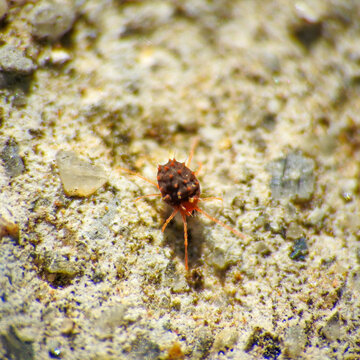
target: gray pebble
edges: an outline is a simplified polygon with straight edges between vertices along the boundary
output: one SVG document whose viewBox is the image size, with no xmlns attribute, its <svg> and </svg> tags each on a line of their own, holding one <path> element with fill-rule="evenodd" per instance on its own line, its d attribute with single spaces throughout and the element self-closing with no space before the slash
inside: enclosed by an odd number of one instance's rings
<svg viewBox="0 0 360 360">
<path fill-rule="evenodd" d="M 2 158 L 8 176 L 12 178 L 17 176 L 23 173 L 25 169 L 24 163 L 22 159 L 19 155 L 19 148 L 17 143 L 14 138 L 9 138 L 6 143 L 0 154 L 1 160 Z"/>
<path fill-rule="evenodd" d="M 74 8 L 69 2 L 49 0 L 45 1 L 38 2 L 31 15 L 30 23 L 31 22 L 33 26 L 32 34 L 38 38 L 46 38 L 53 41 L 57 40 L 72 28 L 74 22 L 76 17 L 76 13 Z"/>
<path fill-rule="evenodd" d="M 290 358 L 294 359 L 298 359 L 304 348 L 307 340 L 305 332 L 301 326 L 299 325 L 296 325 L 289 327 L 286 331 L 284 339 L 285 354 Z"/>
<path fill-rule="evenodd" d="M 272 197 L 275 199 L 288 199 L 302 201 L 308 201 L 311 197 L 314 191 L 315 178 L 314 175 L 314 169 L 315 165 L 313 160 L 305 157 L 299 152 L 295 152 L 289 153 L 286 157 L 275 160 L 270 163 L 267 168 L 272 176 L 270 186 L 272 193 Z"/>
<path fill-rule="evenodd" d="M 107 339 L 112 337 L 115 330 L 120 327 L 126 327 L 138 321 L 143 315 L 143 309 L 134 307 L 128 303 L 119 303 L 111 306 L 102 311 L 97 317 L 95 324 L 96 330 L 96 335 L 101 339 Z"/>
<path fill-rule="evenodd" d="M 35 71 L 36 67 L 32 60 L 26 57 L 23 51 L 12 45 L 5 45 L 0 48 L 0 69 L 5 72 L 26 75 L 30 74 Z"/>
</svg>

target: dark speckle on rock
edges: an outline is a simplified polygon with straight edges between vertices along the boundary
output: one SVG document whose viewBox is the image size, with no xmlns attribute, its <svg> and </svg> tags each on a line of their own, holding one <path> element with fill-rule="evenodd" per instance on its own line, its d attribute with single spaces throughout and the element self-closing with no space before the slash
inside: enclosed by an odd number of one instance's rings
<svg viewBox="0 0 360 360">
<path fill-rule="evenodd" d="M 272 177 L 270 184 L 273 199 L 290 199 L 300 201 L 309 201 L 313 193 L 315 180 L 314 175 L 314 162 L 312 159 L 304 157 L 300 152 L 294 151 L 296 152 L 289 153 L 286 157 L 277 159 L 273 161 L 268 165 L 267 169 L 271 173 Z"/>
<path fill-rule="evenodd" d="M 245 352 L 251 352 L 254 348 L 258 347 L 261 349 L 263 358 L 268 359 L 276 359 L 280 356 L 281 352 L 280 344 L 278 337 L 268 332 L 261 328 L 256 327 L 250 336 L 245 347 Z"/>
<path fill-rule="evenodd" d="M 304 261 L 306 256 L 308 253 L 308 249 L 306 241 L 306 239 L 302 237 L 296 241 L 291 252 L 289 256 L 292 260 L 296 260 L 297 261 L 299 260 Z"/>
<path fill-rule="evenodd" d="M 292 34 L 304 47 L 308 49 L 309 48 L 320 38 L 323 32 L 323 28 L 322 23 L 318 22 L 313 23 L 303 22 L 299 23 L 301 24 L 297 24 L 293 26 L 291 30 Z"/>
<path fill-rule="evenodd" d="M 3 72 L 12 73 L 23 75 L 27 75 L 32 73 L 36 69 L 36 65 L 34 64 L 32 60 L 25 56 L 24 52 L 18 48 L 12 45 L 5 45 L 0 48 L 0 68 Z"/>
<path fill-rule="evenodd" d="M 23 173 L 25 169 L 24 163 L 22 159 L 19 155 L 19 148 L 17 143 L 14 138 L 9 138 L 6 143 L 2 150 L 0 155 L 5 167 L 7 175 L 12 178 L 17 176 Z"/>
<path fill-rule="evenodd" d="M 297 19 L 290 27 L 290 31 L 294 38 L 305 48 L 310 49 L 323 34 L 324 30 L 323 16 L 324 16 L 320 8 L 316 10 L 316 6 L 309 6 L 305 3 L 300 2 L 295 5 Z"/>
</svg>

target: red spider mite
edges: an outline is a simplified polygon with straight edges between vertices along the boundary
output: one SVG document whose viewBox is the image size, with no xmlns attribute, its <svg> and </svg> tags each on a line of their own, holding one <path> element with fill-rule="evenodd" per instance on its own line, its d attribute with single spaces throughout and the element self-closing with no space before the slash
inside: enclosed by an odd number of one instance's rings
<svg viewBox="0 0 360 360">
<path fill-rule="evenodd" d="M 136 201 L 145 197 L 156 196 L 161 196 L 163 201 L 173 207 L 173 211 L 162 227 L 162 233 L 177 213 L 180 213 L 184 224 L 185 265 L 186 270 L 188 271 L 188 255 L 187 250 L 188 244 L 187 221 L 187 216 L 191 216 L 195 211 L 202 214 L 214 222 L 222 226 L 230 231 L 240 238 L 245 239 L 245 235 L 217 219 L 198 207 L 198 203 L 202 201 L 213 200 L 222 200 L 221 198 L 215 197 L 200 198 L 200 183 L 196 176 L 201 168 L 201 163 L 198 170 L 194 172 L 188 168 L 192 159 L 194 152 L 199 140 L 197 137 L 193 143 L 187 162 L 180 163 L 174 158 L 169 160 L 166 164 L 158 166 L 157 180 L 157 184 L 153 181 L 129 169 L 118 167 L 117 168 L 139 177 L 153 185 L 159 189 L 160 193 L 144 195 L 134 200 Z"/>
</svg>

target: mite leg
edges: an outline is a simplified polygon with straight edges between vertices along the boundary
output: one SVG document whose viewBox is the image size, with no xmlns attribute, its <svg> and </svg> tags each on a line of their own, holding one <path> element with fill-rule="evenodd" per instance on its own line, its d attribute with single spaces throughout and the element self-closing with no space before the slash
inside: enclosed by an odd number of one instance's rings
<svg viewBox="0 0 360 360">
<path fill-rule="evenodd" d="M 239 237 L 239 238 L 246 239 L 246 236 L 228 225 L 224 223 L 212 216 L 207 213 L 203 210 L 199 208 L 194 209 L 207 217 L 214 222 L 225 228 L 233 233 Z"/>
<path fill-rule="evenodd" d="M 169 217 L 164 224 L 162 228 L 162 232 L 166 231 L 165 230 L 165 229 L 171 220 L 174 218 L 178 211 L 178 209 L 175 209 Z"/>
<path fill-rule="evenodd" d="M 186 163 L 186 165 L 188 168 L 190 164 L 195 151 L 195 149 L 197 146 L 199 142 L 199 137 L 196 137 L 193 142 L 192 147 L 190 152 L 189 157 Z"/>
<path fill-rule="evenodd" d="M 118 166 L 117 165 L 116 169 L 126 172 L 130 174 L 138 177 L 144 180 L 158 188 L 159 188 L 158 184 L 156 182 L 149 179 L 131 170 Z"/>
<path fill-rule="evenodd" d="M 198 162 L 198 169 L 194 172 L 196 177 L 197 175 L 198 177 L 198 175 L 201 170 L 203 165 L 202 162 Z"/>
</svg>

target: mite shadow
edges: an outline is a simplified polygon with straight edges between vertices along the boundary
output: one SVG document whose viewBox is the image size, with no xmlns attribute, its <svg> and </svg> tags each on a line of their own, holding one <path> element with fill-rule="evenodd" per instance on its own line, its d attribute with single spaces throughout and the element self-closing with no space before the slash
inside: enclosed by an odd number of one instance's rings
<svg viewBox="0 0 360 360">
<path fill-rule="evenodd" d="M 195 214 L 192 216 L 187 217 L 188 233 L 188 255 L 189 271 L 203 264 L 202 255 L 202 250 L 205 240 L 204 231 L 204 227 L 199 218 L 198 219 L 199 214 Z M 176 216 L 167 226 L 164 233 L 164 244 L 172 249 L 176 257 L 180 259 L 185 267 L 184 227 L 180 214 L 177 214 Z M 163 224 L 171 214 L 173 209 L 167 206 L 167 207 L 163 209 L 161 213 Z"/>
</svg>

